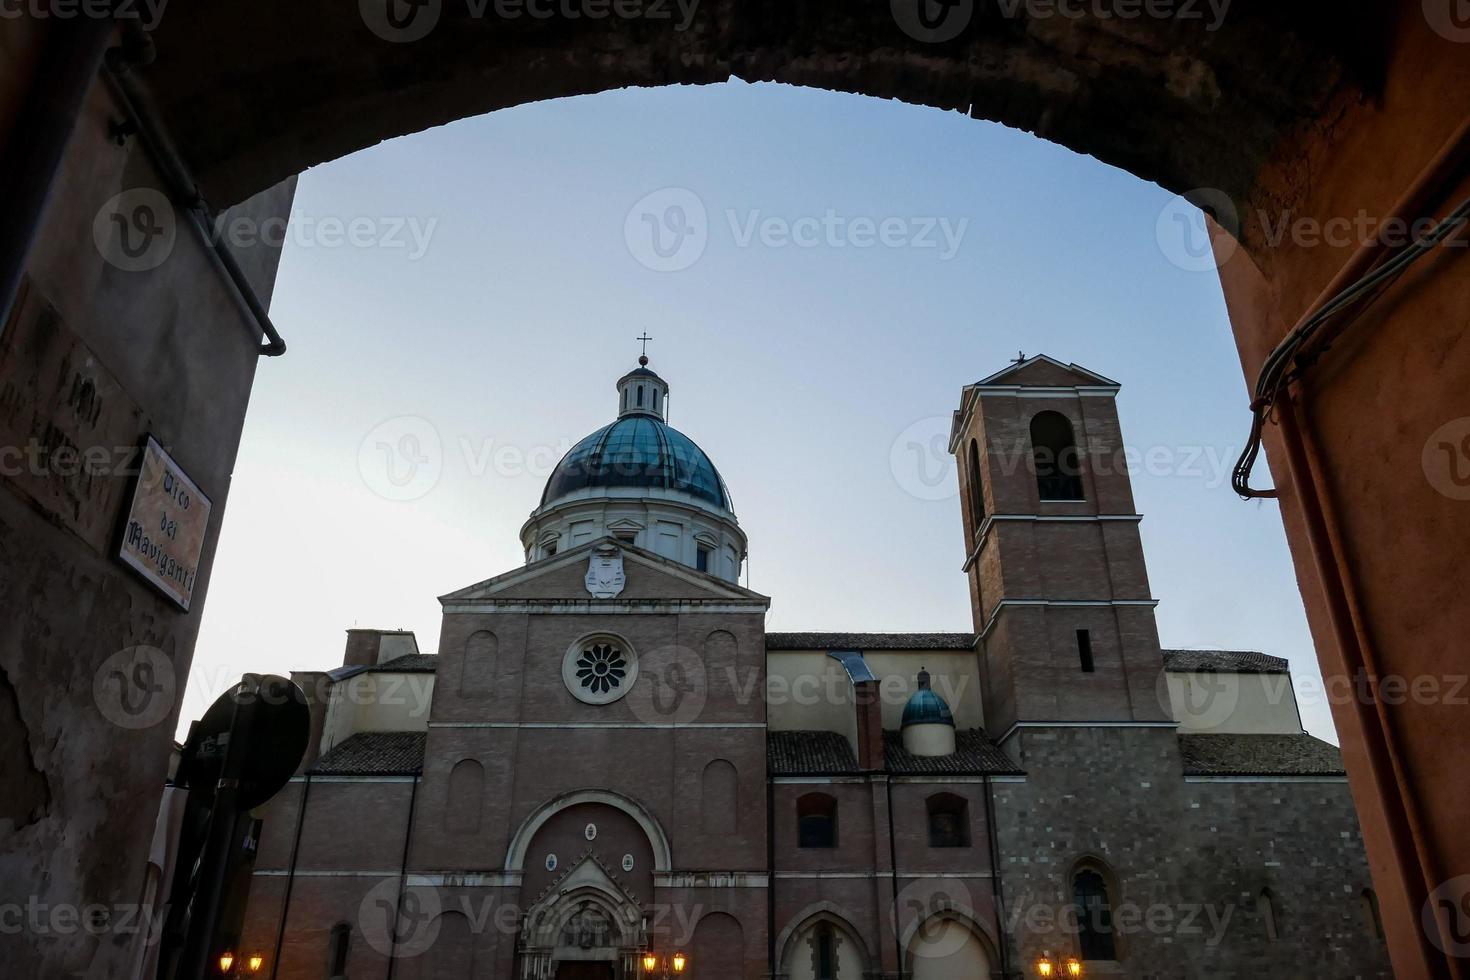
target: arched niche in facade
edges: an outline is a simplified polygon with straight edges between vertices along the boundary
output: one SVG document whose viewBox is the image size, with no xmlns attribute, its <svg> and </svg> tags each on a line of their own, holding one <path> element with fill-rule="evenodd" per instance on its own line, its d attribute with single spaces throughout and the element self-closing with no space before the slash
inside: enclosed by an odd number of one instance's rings
<svg viewBox="0 0 1470 980">
<path fill-rule="evenodd" d="M 570 807 L 588 803 L 604 804 L 623 812 L 637 823 L 647 836 L 653 854 L 654 864 L 653 870 L 657 872 L 672 870 L 672 851 L 668 836 L 655 816 L 642 804 L 626 796 L 608 790 L 588 789 L 563 794 L 545 803 L 523 821 L 510 842 L 504 866 L 507 871 L 519 871 L 524 869 L 524 863 L 532 841 L 538 831 L 556 814 Z"/>
</svg>

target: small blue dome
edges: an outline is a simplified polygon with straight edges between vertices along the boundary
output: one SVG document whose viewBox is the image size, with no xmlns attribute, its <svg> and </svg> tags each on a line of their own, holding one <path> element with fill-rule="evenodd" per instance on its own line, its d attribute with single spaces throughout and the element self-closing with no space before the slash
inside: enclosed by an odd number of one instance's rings
<svg viewBox="0 0 1470 980">
<path fill-rule="evenodd" d="M 950 708 L 943 698 L 931 689 L 929 672 L 922 670 L 918 676 L 918 689 L 908 702 L 903 713 L 901 727 L 906 728 L 912 725 L 941 724 L 954 727 L 955 722 Z"/>
<path fill-rule="evenodd" d="M 707 455 L 693 441 L 652 414 L 630 413 L 589 435 L 574 446 L 558 464 L 548 480 L 541 502 L 542 507 L 564 497 L 589 488 L 656 488 L 683 492 L 728 511 L 734 512 L 725 483 Z"/>
</svg>

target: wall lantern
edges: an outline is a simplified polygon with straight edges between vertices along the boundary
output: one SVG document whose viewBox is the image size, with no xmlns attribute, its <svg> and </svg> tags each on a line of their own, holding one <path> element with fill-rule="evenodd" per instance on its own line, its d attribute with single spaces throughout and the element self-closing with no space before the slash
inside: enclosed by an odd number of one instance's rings
<svg viewBox="0 0 1470 980">
<path fill-rule="evenodd" d="M 661 959 L 654 951 L 648 949 L 642 956 L 641 960 L 645 976 L 662 980 L 666 980 L 672 976 L 684 973 L 690 958 L 681 950 L 677 951 L 670 957 Z"/>
<path fill-rule="evenodd" d="M 1036 961 L 1035 968 L 1036 975 L 1043 978 L 1052 978 L 1064 976 L 1068 978 L 1081 978 L 1084 974 L 1083 964 L 1077 957 L 1069 957 L 1059 963 L 1048 954 L 1044 954 Z"/>
</svg>

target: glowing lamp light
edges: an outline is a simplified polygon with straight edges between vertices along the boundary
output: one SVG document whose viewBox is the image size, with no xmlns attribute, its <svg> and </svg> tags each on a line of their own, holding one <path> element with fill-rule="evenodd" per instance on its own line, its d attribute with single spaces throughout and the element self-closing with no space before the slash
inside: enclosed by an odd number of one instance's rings
<svg viewBox="0 0 1470 980">
<path fill-rule="evenodd" d="M 1036 962 L 1036 969 L 1038 976 L 1045 978 L 1050 978 L 1055 976 L 1055 965 L 1048 957 L 1043 957 Z"/>
<path fill-rule="evenodd" d="M 1083 967 L 1081 962 L 1075 957 L 1070 957 L 1066 962 L 1066 969 L 1068 978 L 1080 978 L 1083 974 Z"/>
<path fill-rule="evenodd" d="M 656 956 L 652 952 L 644 953 L 642 960 L 643 968 L 646 973 L 652 974 L 659 964 Z"/>
<path fill-rule="evenodd" d="M 681 973 L 685 970 L 686 964 L 686 955 L 681 951 L 674 953 L 673 960 L 673 968 L 675 973 Z"/>
<path fill-rule="evenodd" d="M 232 951 L 226 950 L 219 955 L 218 963 L 221 973 L 228 974 L 233 966 L 235 958 Z"/>
<path fill-rule="evenodd" d="M 259 954 L 252 954 L 247 961 L 247 966 L 250 973 L 259 973 L 264 963 L 264 957 Z"/>
</svg>

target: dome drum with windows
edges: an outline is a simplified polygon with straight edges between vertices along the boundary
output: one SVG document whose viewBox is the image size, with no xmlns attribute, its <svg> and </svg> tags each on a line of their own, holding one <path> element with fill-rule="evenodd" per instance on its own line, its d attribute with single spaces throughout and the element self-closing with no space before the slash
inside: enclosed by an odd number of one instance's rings
<svg viewBox="0 0 1470 980">
<path fill-rule="evenodd" d="M 639 358 L 639 366 L 617 380 L 618 418 L 577 442 L 556 466 L 548 480 L 540 504 L 523 527 L 521 537 L 528 561 L 537 561 L 606 535 L 728 581 L 737 582 L 748 544 L 735 516 L 728 489 L 709 456 L 693 441 L 667 423 L 669 385 L 649 367 L 647 356 Z"/>
</svg>

